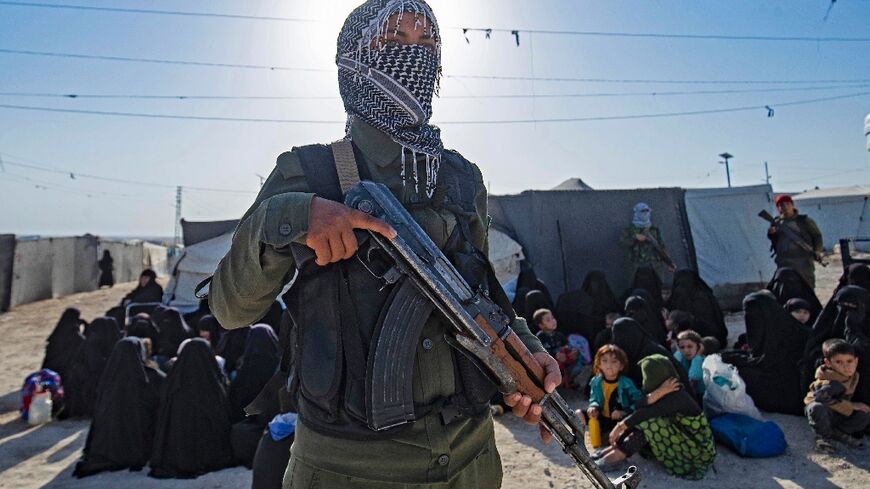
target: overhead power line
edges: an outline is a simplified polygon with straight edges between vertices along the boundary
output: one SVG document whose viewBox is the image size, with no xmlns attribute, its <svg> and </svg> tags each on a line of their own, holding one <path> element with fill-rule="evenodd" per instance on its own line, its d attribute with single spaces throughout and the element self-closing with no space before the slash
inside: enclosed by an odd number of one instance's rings
<svg viewBox="0 0 870 489">
<path fill-rule="evenodd" d="M 483 32 L 488 36 L 493 32 L 506 33 L 519 38 L 518 33 L 544 35 L 582 37 L 611 37 L 653 39 L 671 39 L 725 41 L 795 42 L 816 42 L 859 43 L 870 42 L 870 38 L 826 36 L 785 36 L 706 34 L 660 33 L 643 33 L 603 31 L 557 30 L 537 29 L 443 26 L 442 29 L 458 30 L 464 32 Z M 308 23 L 324 23 L 324 20 L 277 16 L 262 16 L 224 13 L 180 11 L 151 9 L 105 7 L 34 2 L 0 1 L 0 5 L 15 7 L 74 10 L 81 11 L 192 17 L 262 21 Z"/>
<path fill-rule="evenodd" d="M 23 163 L 16 160 L 22 159 L 4 152 L 0 153 L 15 160 L 4 159 L 4 164 L 6 165 L 68 176 L 72 178 L 83 178 L 109 182 L 158 188 L 175 189 L 179 185 L 117 178 L 78 172 L 73 170 L 60 169 L 33 163 Z M 256 194 L 257 192 L 251 191 L 232 189 L 191 186 L 183 185 L 184 189 L 209 192 L 240 194 Z"/>
<path fill-rule="evenodd" d="M 733 94 L 820 91 L 867 88 L 870 84 L 858 84 L 793 87 L 704 90 L 654 91 L 566 93 L 562 94 L 486 94 L 464 95 L 442 95 L 437 98 L 444 100 L 495 99 L 525 99 L 534 98 L 545 99 L 613 97 L 638 97 L 645 96 L 654 97 Z M 166 94 L 104 94 L 82 93 L 30 92 L 0 92 L 0 97 L 37 98 L 94 99 L 167 100 L 295 100 L 340 100 L 340 96 L 296 95 L 205 95 L 183 94 L 172 95 Z"/>
<path fill-rule="evenodd" d="M 510 119 L 504 120 L 480 120 L 434 121 L 440 125 L 497 125 L 543 123 L 561 123 L 639 119 L 690 116 L 708 114 L 762 110 L 770 117 L 774 108 L 818 103 L 870 95 L 870 90 L 856 93 L 820 98 L 794 101 L 775 104 L 757 105 L 689 111 L 643 114 L 558 118 Z M 145 118 L 212 121 L 255 123 L 312 124 L 345 124 L 346 120 L 312 120 L 296 119 L 227 117 L 148 113 L 57 108 L 51 107 L 0 104 L 0 108 L 31 111 Z"/>
<path fill-rule="evenodd" d="M 66 5 L 32 2 L 0 1 L 0 5 L 36 8 L 110 12 L 117 13 L 179 16 L 194 17 L 203 17 L 248 20 L 290 22 L 317 23 L 322 21 L 314 19 L 272 16 L 261 16 L 219 13 L 176 11 L 148 9 L 104 7 L 77 5 Z"/>
<path fill-rule="evenodd" d="M 739 79 L 731 80 L 651 79 L 603 78 L 599 77 L 546 77 L 499 75 L 455 74 L 449 73 L 444 75 L 444 78 L 519 81 L 565 82 L 636 84 L 692 84 L 715 85 L 765 85 L 781 84 L 786 85 L 809 84 L 853 84 L 870 83 L 870 78 L 845 79 L 783 80 L 782 79 L 754 80 Z M 273 71 L 293 71 L 335 73 L 337 68 L 322 68 L 294 67 L 275 65 L 265 65 L 212 62 L 119 56 L 110 56 L 74 53 L 41 51 L 0 48 L 0 54 L 7 54 L 96 60 L 120 62 L 150 63 L 207 67 L 250 69 Z"/>
</svg>

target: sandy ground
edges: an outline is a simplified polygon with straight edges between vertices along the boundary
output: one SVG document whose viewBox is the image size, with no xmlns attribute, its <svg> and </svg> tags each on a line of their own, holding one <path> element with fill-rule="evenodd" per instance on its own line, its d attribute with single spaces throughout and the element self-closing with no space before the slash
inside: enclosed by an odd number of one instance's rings
<svg viewBox="0 0 870 489">
<path fill-rule="evenodd" d="M 29 427 L 19 419 L 17 412 L 19 388 L 25 376 L 39 367 L 43 356 L 44 342 L 64 308 L 71 306 L 80 308 L 86 320 L 98 316 L 133 288 L 133 284 L 120 284 L 114 288 L 21 306 L 8 313 L 0 314 L 0 488 L 30 489 L 39 487 L 88 489 L 125 487 L 169 489 L 184 488 L 199 489 L 244 488 L 250 485 L 251 472 L 242 468 L 228 469 L 203 476 L 195 480 L 156 480 L 145 477 L 145 472 L 126 472 L 106 473 L 80 480 L 73 478 L 71 472 L 86 439 L 88 423 L 81 421 L 54 422 L 38 427 Z M 803 418 L 769 413 L 768 418 L 778 423 L 786 435 L 790 447 L 785 455 L 771 459 L 742 459 L 720 445 L 714 468 L 703 481 L 689 482 L 668 476 L 656 463 L 636 456 L 632 461 L 638 465 L 644 477 L 643 488 L 744 489 L 786 488 L 795 489 L 870 488 L 870 448 L 862 451 L 843 451 L 836 457 L 814 453 L 812 433 Z M 497 419 L 496 435 L 505 473 L 504 489 L 591 488 L 556 445 L 545 446 L 539 441 L 536 429 L 509 415 Z M 819 270 L 817 295 L 824 301 L 829 297 L 842 268 L 834 256 L 828 269 Z M 744 328 L 741 313 L 727 317 L 733 339 Z M 584 403 L 579 398 L 568 398 L 572 405 L 580 408 Z"/>
</svg>

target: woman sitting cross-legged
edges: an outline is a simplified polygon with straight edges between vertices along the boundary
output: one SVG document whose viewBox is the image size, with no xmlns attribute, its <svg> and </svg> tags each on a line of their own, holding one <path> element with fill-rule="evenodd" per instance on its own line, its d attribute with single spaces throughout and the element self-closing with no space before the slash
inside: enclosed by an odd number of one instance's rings
<svg viewBox="0 0 870 489">
<path fill-rule="evenodd" d="M 642 449 L 648 452 L 663 465 L 669 474 L 686 479 L 702 479 L 712 464 L 715 456 L 714 439 L 709 425 L 700 408 L 689 393 L 682 389 L 674 366 L 666 356 L 655 354 L 642 359 L 640 363 L 643 374 L 642 392 L 646 395 L 635 402 L 637 410 L 615 425 L 610 435 L 611 448 L 601 452 L 596 464 L 605 471 L 620 468 L 624 460 Z"/>
</svg>

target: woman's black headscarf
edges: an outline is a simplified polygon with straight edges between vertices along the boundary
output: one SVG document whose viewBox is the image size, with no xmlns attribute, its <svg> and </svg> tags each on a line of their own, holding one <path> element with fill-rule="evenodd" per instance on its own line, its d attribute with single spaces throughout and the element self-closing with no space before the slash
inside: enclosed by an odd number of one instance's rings
<svg viewBox="0 0 870 489">
<path fill-rule="evenodd" d="M 171 357 L 175 355 L 180 344 L 185 340 L 193 336 L 193 332 L 186 323 L 178 310 L 174 308 L 161 308 L 160 313 L 156 315 L 158 318 L 157 323 L 160 333 L 155 349 L 155 353 L 162 356 Z"/>
<path fill-rule="evenodd" d="M 220 343 L 225 330 L 223 328 L 214 316 L 208 314 L 200 318 L 198 328 L 199 332 L 208 331 L 210 337 L 209 341 L 214 350 Z"/>
<path fill-rule="evenodd" d="M 810 304 L 811 321 L 815 321 L 822 309 L 822 306 L 813 289 L 794 269 L 786 267 L 777 269 L 773 278 L 768 284 L 766 288 L 772 292 L 776 297 L 780 305 L 783 306 L 792 298 L 802 298 Z"/>
<path fill-rule="evenodd" d="M 122 302 L 122 306 L 131 303 L 142 303 L 161 302 L 163 297 L 163 288 L 156 282 L 157 275 L 152 269 L 145 269 L 140 275 L 141 278 L 146 276 L 150 278 L 149 282 L 143 287 L 138 285 L 135 289 L 125 296 Z"/>
<path fill-rule="evenodd" d="M 233 464 L 230 436 L 229 404 L 221 373 L 212 350 L 204 339 L 193 338 L 184 346 L 164 384 L 160 404 L 150 465 L 151 469 L 149 476 L 159 478 L 194 478 L 202 474 L 227 467 Z"/>
<path fill-rule="evenodd" d="M 727 352 L 722 354 L 723 361 L 736 365 L 741 376 L 747 384 L 747 392 L 753 399 L 758 407 L 765 410 L 789 414 L 803 414 L 803 398 L 806 393 L 806 387 L 802 383 L 799 366 L 809 333 L 809 328 L 799 322 L 779 304 L 775 296 L 770 291 L 765 290 L 747 295 L 743 302 L 745 314 L 747 341 L 749 348 L 748 352 Z"/>
<path fill-rule="evenodd" d="M 691 313 L 695 320 L 695 329 L 702 337 L 713 336 L 722 344 L 726 344 L 728 333 L 723 314 L 715 297 L 712 290 L 694 270 L 681 270 L 675 272 L 671 294 L 666 306 L 670 310 L 679 310 Z"/>
<path fill-rule="evenodd" d="M 230 386 L 229 396 L 232 413 L 231 421 L 236 422 L 245 418 L 244 408 L 253 401 L 274 374 L 280 359 L 278 348 L 278 339 L 271 327 L 264 324 L 259 324 L 251 327 L 244 352 L 242 365 Z"/>
<path fill-rule="evenodd" d="M 139 313 L 133 318 L 131 324 L 126 329 L 126 336 L 131 337 L 146 338 L 150 339 L 153 347 L 158 341 L 160 331 L 148 315 L 143 313 Z"/>
<path fill-rule="evenodd" d="M 250 330 L 250 326 L 230 330 L 223 335 L 216 351 L 218 355 L 224 358 L 226 362 L 225 366 L 225 370 L 228 374 L 236 370 L 239 364 L 239 360 L 244 354 L 248 335 Z"/>
<path fill-rule="evenodd" d="M 113 349 L 97 388 L 93 418 L 83 452 L 83 458 L 75 467 L 74 476 L 83 477 L 103 471 L 127 469 L 138 470 L 145 466 L 150 458 L 159 398 L 159 390 L 163 375 L 146 368 L 144 347 L 140 339 L 132 337 L 119 340 Z"/>
<path fill-rule="evenodd" d="M 607 282 L 604 273 L 599 271 L 591 271 L 586 275 L 581 289 L 576 289 L 565 292 L 559 297 L 555 312 L 560 328 L 566 335 L 575 333 L 580 334 L 592 342 L 604 327 L 606 314 L 614 312 L 620 312 L 621 308 Z"/>
<path fill-rule="evenodd" d="M 80 311 L 75 308 L 68 308 L 63 312 L 61 317 L 47 341 L 46 350 L 42 368 L 46 368 L 54 371 L 61 375 L 62 380 L 66 382 L 67 371 L 79 348 L 85 340 L 80 327 L 86 323 L 80 318 Z"/>
<path fill-rule="evenodd" d="M 625 295 L 626 299 L 630 295 L 637 295 L 633 292 L 638 289 L 642 289 L 648 292 L 649 296 L 654 302 L 656 309 L 660 309 L 663 307 L 662 290 L 662 283 L 661 279 L 653 268 L 648 266 L 641 266 L 637 268 L 631 289 L 629 289 L 629 293 Z"/>
<path fill-rule="evenodd" d="M 665 343 L 667 335 L 667 330 L 660 312 L 654 305 L 654 300 L 650 297 L 648 292 L 642 289 L 636 289 L 627 300 L 625 304 L 625 314 L 639 323 L 649 337 L 661 345 Z"/>
<path fill-rule="evenodd" d="M 79 348 L 70 366 L 69 378 L 65 380 L 65 411 L 61 417 L 90 416 L 93 412 L 97 386 L 113 348 L 121 336 L 116 322 L 113 318 L 101 317 L 93 320 L 88 326 L 85 341 Z"/>
<path fill-rule="evenodd" d="M 660 354 L 668 358 L 675 366 L 683 385 L 687 390 L 691 390 L 686 372 L 676 361 L 671 353 L 647 334 L 638 322 L 630 318 L 621 318 L 615 322 L 612 328 L 612 343 L 621 348 L 628 356 L 629 364 L 626 369 L 626 373 L 639 387 L 643 382 L 642 370 L 639 365 L 640 360 L 651 355 Z"/>
<path fill-rule="evenodd" d="M 533 316 L 535 312 L 540 309 L 544 309 L 553 310 L 552 302 L 549 300 L 544 292 L 539 290 L 533 290 L 526 293 L 525 304 L 525 312 L 524 317 L 533 333 L 538 330 L 534 323 Z"/>
</svg>

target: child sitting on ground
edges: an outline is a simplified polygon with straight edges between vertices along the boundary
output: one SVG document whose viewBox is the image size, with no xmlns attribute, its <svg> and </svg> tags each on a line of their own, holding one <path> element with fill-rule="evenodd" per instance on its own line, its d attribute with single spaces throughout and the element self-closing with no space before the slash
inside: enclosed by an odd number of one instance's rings
<svg viewBox="0 0 870 489">
<path fill-rule="evenodd" d="M 674 357 L 677 361 L 687 373 L 690 382 L 695 392 L 699 399 L 703 397 L 704 389 L 703 374 L 704 346 L 702 337 L 696 332 L 692 330 L 681 331 L 677 336 L 678 351 L 674 352 Z"/>
<path fill-rule="evenodd" d="M 831 441 L 838 441 L 850 447 L 857 448 L 863 445 L 860 439 L 852 436 L 863 432 L 870 424 L 870 407 L 863 403 L 850 401 L 860 380 L 857 372 L 858 360 L 855 347 L 841 339 L 829 339 L 822 344 L 824 363 L 816 371 L 815 380 L 810 386 L 809 391 L 805 399 L 805 412 L 816 435 L 816 450 L 831 453 L 837 451 Z"/>
<path fill-rule="evenodd" d="M 562 374 L 562 387 L 569 387 L 571 380 L 570 371 L 579 358 L 579 351 L 569 346 L 568 341 L 564 334 L 556 330 L 557 328 L 557 321 L 550 310 L 546 309 L 537 309 L 533 315 L 533 320 L 535 324 L 540 330 L 536 335 L 549 354 L 557 360 Z"/>
<path fill-rule="evenodd" d="M 590 402 L 587 411 L 588 417 L 598 419 L 600 428 L 601 439 L 606 440 L 610 432 L 617 423 L 635 410 L 634 401 L 642 397 L 642 393 L 628 376 L 622 375 L 628 365 L 628 359 L 626 353 L 616 345 L 609 344 L 603 346 L 597 350 L 593 363 L 593 372 L 595 376 L 590 383 Z"/>
<path fill-rule="evenodd" d="M 810 310 L 811 308 L 810 304 L 805 300 L 800 298 L 792 298 L 786 302 L 785 307 L 788 312 L 797 320 L 802 324 L 806 325 L 809 321 L 812 315 Z"/>
</svg>

